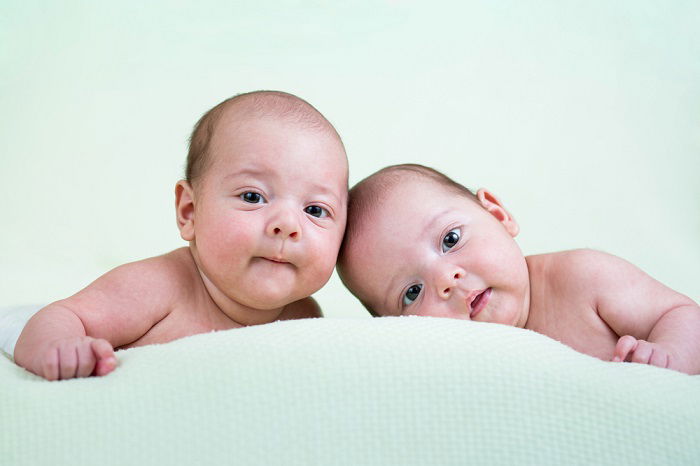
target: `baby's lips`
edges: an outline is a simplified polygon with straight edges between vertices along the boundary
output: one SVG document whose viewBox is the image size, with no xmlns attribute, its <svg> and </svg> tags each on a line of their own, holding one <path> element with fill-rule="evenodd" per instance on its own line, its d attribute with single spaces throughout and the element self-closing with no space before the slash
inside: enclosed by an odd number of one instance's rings
<svg viewBox="0 0 700 466">
<path fill-rule="evenodd" d="M 491 287 L 481 291 L 474 298 L 470 304 L 470 317 L 473 318 L 481 312 L 488 304 L 491 294 Z"/>
<path fill-rule="evenodd" d="M 485 292 L 488 288 L 484 288 L 486 289 L 475 290 L 471 291 L 466 297 L 466 302 L 470 310 L 471 310 L 474 300 L 480 295 Z"/>
<path fill-rule="evenodd" d="M 280 264 L 284 264 L 295 265 L 295 261 L 294 259 L 287 256 L 284 256 L 276 254 L 274 254 L 270 255 L 260 256 L 260 258 L 265 260 L 267 261 L 274 262 Z"/>
<path fill-rule="evenodd" d="M 266 260 L 279 263 L 290 263 L 289 261 L 281 257 L 273 256 L 269 256 L 271 257 L 264 257 Z"/>
</svg>

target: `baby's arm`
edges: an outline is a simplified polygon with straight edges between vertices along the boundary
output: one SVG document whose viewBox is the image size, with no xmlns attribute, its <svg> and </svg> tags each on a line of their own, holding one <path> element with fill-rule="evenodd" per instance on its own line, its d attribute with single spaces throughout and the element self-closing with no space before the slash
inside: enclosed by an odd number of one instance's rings
<svg viewBox="0 0 700 466">
<path fill-rule="evenodd" d="M 586 251 L 590 256 L 589 260 L 594 264 L 593 285 L 596 290 L 596 308 L 601 318 L 620 336 L 613 357 L 613 361 L 630 361 L 666 367 L 690 374 L 700 374 L 700 307 L 691 299 L 667 287 L 654 279 L 635 266 L 617 257 L 596 251 Z"/>
<path fill-rule="evenodd" d="M 106 375 L 116 367 L 116 360 L 113 347 L 107 340 L 88 337 L 83 324 L 78 315 L 60 301 L 44 308 L 31 318 L 20 335 L 14 353 L 15 363 L 49 380 L 56 380 L 95 375 Z"/>
<path fill-rule="evenodd" d="M 75 295 L 47 306 L 30 319 L 19 337 L 14 353 L 15 363 L 49 380 L 65 379 L 93 375 L 105 375 L 117 367 L 113 349 L 136 341 L 169 312 L 174 293 L 171 289 L 172 261 L 163 256 L 120 266 L 107 273 Z"/>
</svg>

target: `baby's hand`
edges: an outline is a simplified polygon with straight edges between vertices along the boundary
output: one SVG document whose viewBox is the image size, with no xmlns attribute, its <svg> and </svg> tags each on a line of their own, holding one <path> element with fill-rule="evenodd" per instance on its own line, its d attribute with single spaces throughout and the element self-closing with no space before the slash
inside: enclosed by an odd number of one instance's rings
<svg viewBox="0 0 700 466">
<path fill-rule="evenodd" d="M 625 361 L 646 364 L 665 368 L 669 367 L 670 359 L 669 353 L 663 348 L 656 344 L 643 340 L 639 340 L 630 335 L 626 335 L 619 338 L 617 343 L 612 361 L 615 362 Z"/>
<path fill-rule="evenodd" d="M 85 336 L 61 339 L 52 342 L 44 352 L 35 366 L 38 370 L 37 374 L 49 380 L 62 380 L 79 377 L 87 377 L 91 375 L 102 376 L 107 374 L 115 369 L 117 362 L 112 345 L 107 340 L 94 338 Z"/>
</svg>

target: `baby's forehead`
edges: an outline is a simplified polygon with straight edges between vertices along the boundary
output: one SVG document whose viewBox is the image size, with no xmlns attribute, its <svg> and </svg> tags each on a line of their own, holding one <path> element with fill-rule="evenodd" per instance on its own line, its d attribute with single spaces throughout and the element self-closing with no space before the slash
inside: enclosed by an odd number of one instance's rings
<svg viewBox="0 0 700 466">
<path fill-rule="evenodd" d="M 379 183 L 361 193 L 351 191 L 349 223 L 349 231 L 355 243 L 368 253 L 370 248 L 381 255 L 382 247 L 370 247 L 371 244 L 377 245 L 380 238 L 400 238 L 403 242 L 416 240 L 430 234 L 434 228 L 442 229 L 442 224 L 456 216 L 463 218 L 467 212 L 472 212 L 473 206 L 481 208 L 472 195 L 463 192 L 457 188 L 429 178 L 409 174 L 393 180 L 389 183 Z M 469 218 L 473 218 L 473 213 L 469 213 Z"/>
<path fill-rule="evenodd" d="M 307 141 L 311 144 L 319 144 L 330 145 L 333 149 L 328 151 L 329 157 L 336 156 L 338 166 L 347 166 L 347 159 L 343 143 L 338 134 L 322 115 L 318 114 L 318 118 L 307 117 L 276 111 L 263 111 L 259 109 L 239 105 L 228 109 L 221 117 L 214 129 L 213 139 L 218 141 L 218 145 L 230 143 L 230 138 L 239 139 L 253 132 L 260 138 L 257 142 L 264 142 L 282 130 L 293 133 L 295 138 Z"/>
<path fill-rule="evenodd" d="M 287 180 L 294 179 L 300 189 L 303 186 L 314 191 L 331 194 L 345 204 L 347 197 L 347 159 L 341 145 L 328 134 L 323 134 L 317 129 L 299 127 L 297 123 L 266 116 L 254 115 L 243 121 L 239 118 L 233 119 L 230 126 L 223 120 L 213 139 L 208 155 L 210 159 L 208 174 L 204 179 L 214 184 L 232 182 L 234 178 L 253 177 L 261 181 Z M 314 138 L 325 138 L 318 141 Z"/>
<path fill-rule="evenodd" d="M 411 174 L 405 174 L 387 182 L 379 182 L 368 193 L 364 193 L 365 197 L 375 198 L 373 203 L 375 215 L 388 216 L 403 216 L 407 220 L 414 220 L 420 211 L 419 207 L 437 199 L 458 194 L 454 189 L 434 180 Z M 406 217 L 403 206 L 407 209 L 413 211 L 414 215 Z"/>
<path fill-rule="evenodd" d="M 364 199 L 360 200 L 351 196 L 349 233 L 353 237 L 351 241 L 360 247 L 354 250 L 362 250 L 366 254 L 371 254 L 383 249 L 377 245 L 391 237 L 402 237 L 413 236 L 413 232 L 419 228 L 425 215 L 420 205 L 421 196 L 427 191 L 421 190 L 419 186 L 394 185 L 378 187 L 370 193 L 364 193 Z M 392 244 L 392 240 L 387 243 Z"/>
<path fill-rule="evenodd" d="M 385 198 L 396 196 L 410 196 L 427 195 L 436 193 L 447 194 L 456 194 L 457 190 L 446 182 L 440 180 L 425 174 L 413 171 L 398 169 L 385 174 L 381 173 L 374 174 L 374 179 L 370 177 L 367 190 L 372 192 L 376 195 Z"/>
<path fill-rule="evenodd" d="M 347 159 L 343 144 L 336 132 L 330 126 L 326 127 L 306 122 L 284 115 L 260 112 L 244 108 L 233 108 L 224 113 L 213 128 L 212 140 L 208 156 L 213 159 L 226 155 L 231 156 L 232 148 L 240 150 L 244 146 L 258 146 L 275 143 L 280 144 L 281 140 L 280 134 L 289 135 L 288 144 L 308 144 L 310 151 L 321 146 L 325 147 L 323 153 L 328 155 L 329 162 L 347 170 Z M 285 151 L 281 151 L 276 157 L 282 157 Z"/>
</svg>

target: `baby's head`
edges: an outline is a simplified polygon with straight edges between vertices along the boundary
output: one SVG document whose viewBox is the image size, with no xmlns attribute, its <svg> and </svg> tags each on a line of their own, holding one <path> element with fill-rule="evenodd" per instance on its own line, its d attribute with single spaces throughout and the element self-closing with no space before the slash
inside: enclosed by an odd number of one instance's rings
<svg viewBox="0 0 700 466">
<path fill-rule="evenodd" d="M 338 270 L 342 281 L 374 316 L 424 315 L 494 322 L 522 327 L 527 320 L 529 301 L 529 280 L 527 265 L 520 249 L 514 239 L 519 230 L 517 223 L 496 197 L 484 188 L 475 194 L 438 171 L 419 165 L 408 164 L 387 167 L 360 182 L 350 190 L 348 209 L 348 226 L 339 257 Z"/>
<path fill-rule="evenodd" d="M 193 256 L 211 294 L 211 287 L 242 305 L 257 309 L 275 309 L 311 295 L 327 282 L 333 270 L 346 223 L 347 187 L 347 160 L 341 139 L 329 121 L 315 108 L 300 98 L 283 92 L 259 91 L 231 97 L 211 109 L 197 123 L 191 137 L 185 178 L 176 185 L 176 203 L 178 224 L 182 238 L 189 242 Z"/>
</svg>

